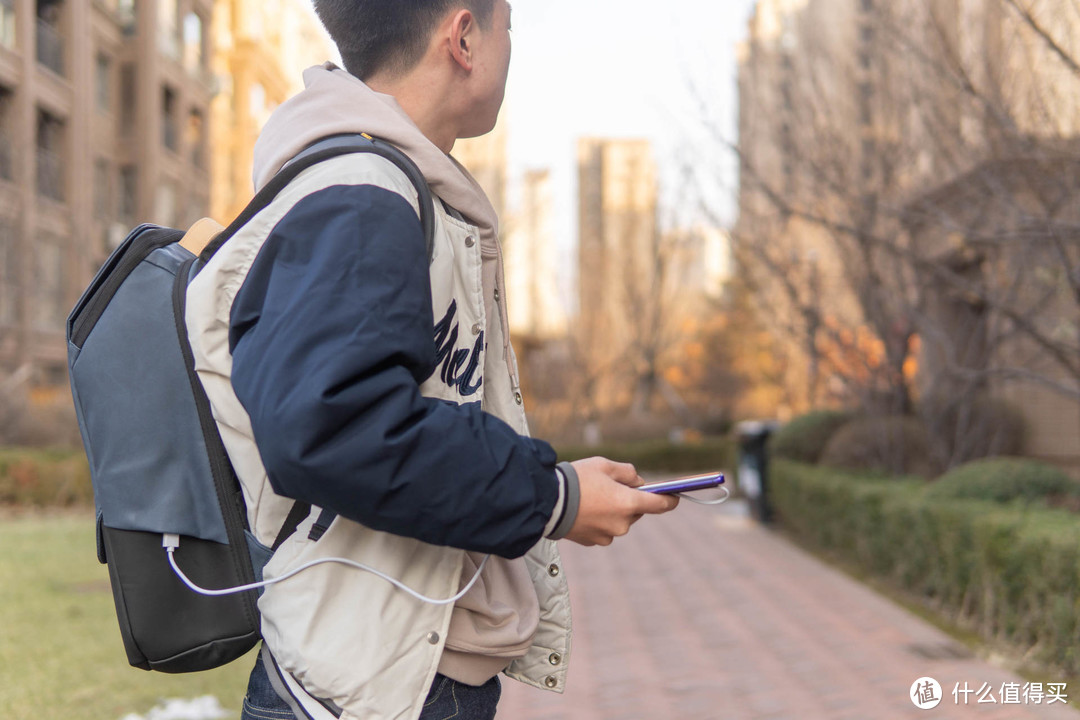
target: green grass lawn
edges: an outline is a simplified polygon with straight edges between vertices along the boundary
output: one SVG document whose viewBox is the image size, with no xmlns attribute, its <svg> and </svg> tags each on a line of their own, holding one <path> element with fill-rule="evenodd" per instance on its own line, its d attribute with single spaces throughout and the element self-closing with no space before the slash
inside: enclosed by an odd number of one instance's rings
<svg viewBox="0 0 1080 720">
<path fill-rule="evenodd" d="M 254 654 L 218 670 L 187 675 L 169 675 L 142 671 L 128 666 L 117 624 L 106 568 L 96 560 L 93 518 L 90 514 L 57 516 L 0 518 L 0 717 L 4 720 L 41 720 L 48 717 L 72 720 L 118 720 L 129 713 L 145 713 L 165 698 L 189 698 L 213 694 L 237 719 L 247 677 L 254 660 Z"/>
</svg>

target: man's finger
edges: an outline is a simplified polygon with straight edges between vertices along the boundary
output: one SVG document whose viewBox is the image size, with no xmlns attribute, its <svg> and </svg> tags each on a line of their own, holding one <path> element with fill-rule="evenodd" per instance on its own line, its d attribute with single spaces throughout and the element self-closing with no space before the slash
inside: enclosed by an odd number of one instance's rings
<svg viewBox="0 0 1080 720">
<path fill-rule="evenodd" d="M 674 496 L 657 494 L 642 491 L 638 491 L 641 496 L 638 509 L 643 513 L 650 514 L 659 514 L 667 512 L 674 509 L 679 504 L 679 498 Z"/>
<path fill-rule="evenodd" d="M 633 464 L 616 462 L 612 461 L 610 469 L 610 477 L 620 483 L 632 487 L 637 487 L 645 483 L 644 481 L 638 474 Z"/>
</svg>

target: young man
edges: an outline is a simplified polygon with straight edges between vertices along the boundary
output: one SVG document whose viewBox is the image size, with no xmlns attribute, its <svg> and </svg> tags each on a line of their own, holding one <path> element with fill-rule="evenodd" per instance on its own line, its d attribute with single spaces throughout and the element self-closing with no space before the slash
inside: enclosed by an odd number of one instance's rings
<svg viewBox="0 0 1080 720">
<path fill-rule="evenodd" d="M 305 72 L 306 90 L 276 110 L 256 145 L 255 182 L 260 188 L 299 151 L 327 136 L 364 132 L 397 146 L 420 168 L 436 201 L 435 249 L 428 259 L 415 189 L 400 169 L 381 156 L 352 154 L 324 161 L 301 174 L 227 243 L 199 274 L 189 290 L 188 321 L 198 368 L 245 494 L 255 541 L 270 547 L 295 498 L 317 507 L 266 564 L 269 579 L 325 558 L 343 558 L 375 568 L 428 598 L 423 601 L 369 572 L 333 563 L 319 564 L 266 589 L 260 600 L 264 645 L 245 702 L 243 718 L 493 718 L 501 672 L 539 688 L 562 691 L 570 649 L 570 599 L 553 539 L 607 545 L 644 514 L 670 511 L 678 501 L 632 489 L 642 482 L 632 466 L 597 458 L 557 467 L 551 446 L 529 438 L 507 322 L 497 218 L 478 184 L 449 155 L 456 140 L 491 131 L 502 103 L 510 55 L 510 6 L 503 0 L 315 0 L 315 8 L 340 49 L 347 70 L 321 66 Z"/>
</svg>

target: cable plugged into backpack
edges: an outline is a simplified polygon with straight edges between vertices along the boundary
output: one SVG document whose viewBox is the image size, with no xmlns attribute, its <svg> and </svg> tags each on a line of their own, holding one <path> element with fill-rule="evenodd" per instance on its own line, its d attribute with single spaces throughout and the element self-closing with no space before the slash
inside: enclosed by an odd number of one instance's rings
<svg viewBox="0 0 1080 720">
<path fill-rule="evenodd" d="M 277 578 L 234 587 L 215 590 L 203 588 L 191 581 L 177 565 L 174 553 L 179 546 L 180 539 L 178 534 L 164 533 L 161 546 L 166 549 L 170 566 L 179 579 L 192 591 L 205 596 L 222 596 L 265 587 L 288 579 L 303 571 L 318 565 L 328 563 L 336 563 L 371 573 L 388 582 L 395 587 L 422 602 L 435 605 L 447 605 L 455 603 L 466 595 L 478 580 L 491 555 L 485 555 L 475 573 L 465 587 L 452 597 L 443 599 L 432 598 L 417 592 L 400 581 L 372 567 L 344 558 L 321 558 L 308 562 Z"/>
</svg>

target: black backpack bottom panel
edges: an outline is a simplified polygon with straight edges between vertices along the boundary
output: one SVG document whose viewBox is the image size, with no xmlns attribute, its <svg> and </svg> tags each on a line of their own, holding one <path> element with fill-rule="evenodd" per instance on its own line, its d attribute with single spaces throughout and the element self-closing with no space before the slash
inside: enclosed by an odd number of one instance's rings
<svg viewBox="0 0 1080 720">
<path fill-rule="evenodd" d="M 161 534 L 122 530 L 101 526 L 101 532 L 121 633 L 130 664 L 143 669 L 172 673 L 194 672 L 221 666 L 241 656 L 256 645 L 260 637 L 255 591 L 214 597 L 199 595 L 182 583 L 170 566 Z M 175 553 L 177 564 L 195 584 L 208 589 L 232 587 L 250 582 L 235 566 L 235 556 L 227 545 L 183 536 Z"/>
</svg>

